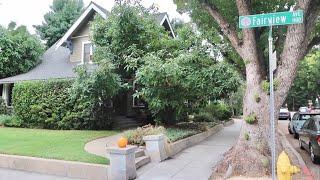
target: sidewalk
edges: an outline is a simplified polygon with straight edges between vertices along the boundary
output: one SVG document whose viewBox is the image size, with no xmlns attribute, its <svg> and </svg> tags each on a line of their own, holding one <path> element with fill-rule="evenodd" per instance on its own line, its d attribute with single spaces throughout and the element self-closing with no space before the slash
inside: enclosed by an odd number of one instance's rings
<svg viewBox="0 0 320 180">
<path fill-rule="evenodd" d="M 199 144 L 184 150 L 170 159 L 160 163 L 150 163 L 137 170 L 138 176 L 137 180 L 165 180 L 169 179 L 180 180 L 207 180 L 212 173 L 212 169 L 216 164 L 219 160 L 223 158 L 223 154 L 232 147 L 232 146 L 237 140 L 239 135 L 242 122 L 241 120 L 235 120 L 235 123 L 233 125 L 226 127 L 219 132 L 200 143 Z"/>
<path fill-rule="evenodd" d="M 117 142 L 119 138 L 124 134 L 120 133 L 115 135 L 102 138 L 97 139 L 89 142 L 86 144 L 85 145 L 84 149 L 88 152 L 92 154 L 94 154 L 103 157 L 108 157 L 108 155 L 106 151 L 106 147 L 115 146 L 117 146 Z"/>
</svg>

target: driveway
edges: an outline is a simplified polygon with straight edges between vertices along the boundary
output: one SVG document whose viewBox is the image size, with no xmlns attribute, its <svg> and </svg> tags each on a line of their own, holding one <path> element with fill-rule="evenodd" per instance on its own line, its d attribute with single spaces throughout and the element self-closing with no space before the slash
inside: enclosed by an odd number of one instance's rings
<svg viewBox="0 0 320 180">
<path fill-rule="evenodd" d="M 160 163 L 150 163 L 143 167 L 138 170 L 138 180 L 165 180 L 169 179 L 180 180 L 207 180 L 212 173 L 213 167 L 223 158 L 223 154 L 229 150 L 236 142 L 239 136 L 240 130 L 242 124 L 242 120 L 235 120 L 235 122 L 232 126 L 224 127 L 222 130 L 208 138 L 202 142 L 196 145 L 186 149 L 176 155 L 171 159 L 164 161 Z"/>
<path fill-rule="evenodd" d="M 301 155 L 307 166 L 310 170 L 314 178 L 315 179 L 319 180 L 320 178 L 320 165 L 312 163 L 308 152 L 299 148 L 299 145 L 298 140 L 293 138 L 293 135 L 290 135 L 288 131 L 288 125 L 289 121 L 287 120 L 279 120 L 278 122 L 278 126 L 282 131 L 285 134 L 286 138 L 289 142 L 300 155 Z"/>
</svg>

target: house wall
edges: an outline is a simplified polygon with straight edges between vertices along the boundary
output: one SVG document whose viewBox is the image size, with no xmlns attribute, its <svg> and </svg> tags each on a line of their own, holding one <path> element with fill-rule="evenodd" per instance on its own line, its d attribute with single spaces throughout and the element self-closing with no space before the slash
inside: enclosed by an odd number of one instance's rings
<svg viewBox="0 0 320 180">
<path fill-rule="evenodd" d="M 89 23 L 91 21 L 88 21 L 88 23 L 87 23 L 80 28 L 71 38 L 73 46 L 73 52 L 70 56 L 70 61 L 73 62 L 81 62 L 82 60 L 82 43 L 88 41 L 90 41 L 90 28 Z"/>
</svg>

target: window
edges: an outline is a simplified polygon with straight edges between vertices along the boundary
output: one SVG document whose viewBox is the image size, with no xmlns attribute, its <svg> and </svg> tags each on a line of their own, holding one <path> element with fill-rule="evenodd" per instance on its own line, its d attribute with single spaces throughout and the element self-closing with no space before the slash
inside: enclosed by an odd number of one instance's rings
<svg viewBox="0 0 320 180">
<path fill-rule="evenodd" d="M 92 60 L 92 58 L 94 49 L 92 43 L 88 41 L 89 42 L 83 42 L 82 47 L 82 63 L 92 63 L 93 58 Z"/>
</svg>

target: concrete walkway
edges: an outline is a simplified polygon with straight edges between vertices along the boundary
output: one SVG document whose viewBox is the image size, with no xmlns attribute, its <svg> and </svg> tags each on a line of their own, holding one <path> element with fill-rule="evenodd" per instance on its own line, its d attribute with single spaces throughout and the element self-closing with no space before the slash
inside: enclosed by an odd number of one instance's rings
<svg viewBox="0 0 320 180">
<path fill-rule="evenodd" d="M 219 132 L 208 138 L 204 141 L 194 146 L 184 150 L 175 156 L 171 159 L 164 161 L 160 163 L 150 163 L 143 167 L 138 170 L 138 180 L 165 180 L 169 179 L 180 180 L 207 180 L 212 173 L 212 169 L 217 163 L 217 162 L 223 158 L 223 154 L 232 147 L 233 144 L 235 144 L 239 136 L 240 130 L 242 124 L 242 120 L 235 120 L 235 122 L 233 125 L 226 127 Z"/>
<path fill-rule="evenodd" d="M 94 154 L 103 157 L 108 157 L 108 155 L 106 151 L 106 146 L 108 147 L 113 146 L 117 146 L 117 142 L 119 138 L 124 134 L 120 133 L 115 135 L 102 138 L 97 139 L 89 142 L 85 145 L 84 149 L 88 152 L 92 154 Z"/>
</svg>

